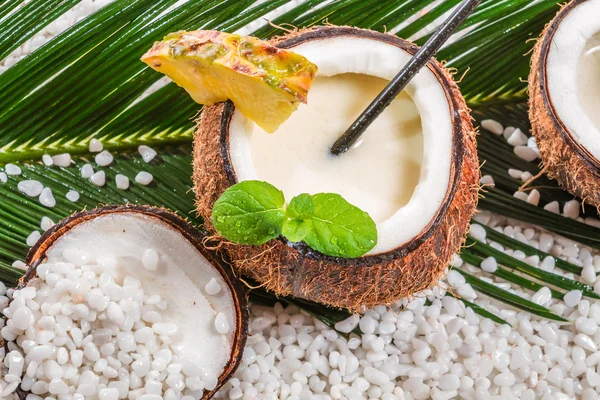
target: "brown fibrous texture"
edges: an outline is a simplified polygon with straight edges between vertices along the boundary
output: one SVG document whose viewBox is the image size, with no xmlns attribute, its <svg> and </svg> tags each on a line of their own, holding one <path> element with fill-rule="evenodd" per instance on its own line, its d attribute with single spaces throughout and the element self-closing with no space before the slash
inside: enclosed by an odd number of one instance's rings
<svg viewBox="0 0 600 400">
<path fill-rule="evenodd" d="M 375 305 L 386 304 L 436 286 L 452 257 L 463 243 L 470 219 L 474 213 L 478 196 L 480 172 L 476 149 L 476 134 L 473 128 L 469 111 L 451 75 L 435 60 L 437 73 L 444 78 L 448 98 L 454 102 L 455 114 L 454 135 L 455 149 L 462 147 L 462 151 L 455 151 L 451 183 L 455 186 L 447 191 L 445 203 L 436 216 L 420 234 L 410 242 L 388 253 L 349 260 L 316 255 L 291 246 L 282 239 L 274 239 L 260 246 L 240 245 L 223 240 L 221 246 L 239 272 L 254 279 L 266 288 L 280 295 L 297 297 L 356 312 Z M 231 184 L 227 174 L 226 164 L 221 151 L 221 128 L 225 104 L 218 104 L 204 109 L 199 119 L 194 142 L 194 179 L 197 210 L 204 219 L 206 228 L 216 234 L 211 222 L 212 207 L 216 200 Z M 302 40 L 304 35 L 315 35 L 316 30 L 321 36 L 347 34 L 356 34 L 400 45 L 414 52 L 415 46 L 394 36 L 346 27 L 321 27 L 292 33 L 275 39 L 275 44 L 293 38 Z"/>
<path fill-rule="evenodd" d="M 553 106 L 548 90 L 546 70 L 546 61 L 554 33 L 562 20 L 569 12 L 581 2 L 574 1 L 562 8 L 553 21 L 548 24 L 542 33 L 534 48 L 531 61 L 531 69 L 529 77 L 529 115 L 532 127 L 532 131 L 539 149 L 543 164 L 549 177 L 557 180 L 560 185 L 573 194 L 600 210 L 600 163 L 583 147 L 575 140 L 562 123 Z"/>
</svg>

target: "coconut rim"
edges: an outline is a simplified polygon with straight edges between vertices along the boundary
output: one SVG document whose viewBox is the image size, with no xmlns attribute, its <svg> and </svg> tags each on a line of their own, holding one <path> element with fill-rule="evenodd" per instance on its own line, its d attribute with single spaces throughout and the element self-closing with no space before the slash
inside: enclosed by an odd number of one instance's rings
<svg viewBox="0 0 600 400">
<path fill-rule="evenodd" d="M 241 363 L 248 334 L 248 327 L 249 313 L 246 293 L 241 282 L 235 275 L 229 264 L 224 260 L 204 247 L 202 243 L 206 236 L 176 214 L 163 208 L 148 206 L 127 204 L 129 205 L 112 205 L 100 207 L 89 211 L 81 211 L 63 219 L 44 233 L 34 246 L 28 252 L 26 258 L 27 270 L 18 283 L 16 289 L 22 289 L 33 279 L 37 276 L 36 271 L 38 265 L 44 262 L 46 253 L 59 238 L 80 224 L 101 216 L 117 213 L 123 213 L 138 214 L 155 219 L 175 230 L 197 249 L 200 254 L 216 269 L 226 283 L 231 295 L 235 313 L 235 332 L 232 336 L 231 349 L 229 359 L 218 378 L 217 386 L 212 391 L 205 391 L 201 399 L 210 399 L 230 379 Z M 19 384 L 18 395 L 30 393 L 21 390 Z"/>
<path fill-rule="evenodd" d="M 464 139 L 464 129 L 459 111 L 459 107 L 453 95 L 453 84 L 448 73 L 437 62 L 429 60 L 426 67 L 433 73 L 444 92 L 449 107 L 452 129 L 452 138 L 451 159 L 448 184 L 443 202 L 438 208 L 434 216 L 420 232 L 408 241 L 389 251 L 355 258 L 346 258 L 327 256 L 312 249 L 302 242 L 293 243 L 281 236 L 276 239 L 297 250 L 302 256 L 338 265 L 369 266 L 382 263 L 395 258 L 402 258 L 416 249 L 432 235 L 441 223 L 453 200 L 459 185 L 461 168 L 456 167 L 463 164 L 465 150 Z M 293 33 L 283 38 L 275 38 L 275 46 L 287 49 L 312 40 L 320 40 L 343 36 L 352 36 L 380 41 L 398 47 L 413 56 L 419 48 L 412 43 L 393 35 L 350 27 L 323 26 Z M 228 181 L 232 185 L 238 183 L 235 171 L 231 160 L 229 148 L 229 129 L 235 108 L 231 101 L 226 101 L 221 116 L 219 131 L 220 139 L 220 151 Z"/>
<path fill-rule="evenodd" d="M 600 161 L 595 158 L 588 150 L 574 139 L 571 134 L 562 121 L 555 108 L 549 93 L 547 70 L 547 61 L 551 45 L 555 34 L 558 28 L 564 19 L 573 9 L 587 1 L 588 0 L 574 0 L 561 9 L 545 30 L 541 44 L 538 66 L 536 72 L 539 77 L 538 86 L 544 105 L 555 131 L 559 134 L 570 150 L 574 153 L 590 168 L 590 172 L 596 177 L 600 178 Z"/>
</svg>

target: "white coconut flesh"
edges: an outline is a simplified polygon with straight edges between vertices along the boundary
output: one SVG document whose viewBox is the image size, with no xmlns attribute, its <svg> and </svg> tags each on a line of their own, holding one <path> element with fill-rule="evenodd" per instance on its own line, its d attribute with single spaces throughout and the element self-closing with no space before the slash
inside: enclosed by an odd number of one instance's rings
<svg viewBox="0 0 600 400">
<path fill-rule="evenodd" d="M 429 224 L 443 203 L 449 185 L 452 156 L 452 117 L 445 90 L 433 73 L 426 67 L 412 79 L 407 87 L 369 128 L 351 149 L 338 157 L 331 156 L 329 152 L 331 146 L 384 86 L 411 57 L 409 53 L 393 45 L 365 38 L 342 36 L 302 43 L 291 50 L 303 55 L 318 66 L 318 74 L 308 95 L 308 104 L 302 106 L 272 134 L 267 134 L 238 111 L 234 111 L 229 130 L 230 159 L 238 180 L 265 180 L 282 189 L 287 200 L 300 193 L 334 192 L 340 194 L 351 203 L 368 212 L 377 224 L 378 242 L 368 255 L 388 252 L 411 240 Z"/>
<path fill-rule="evenodd" d="M 120 212 L 99 216 L 79 224 L 59 238 L 46 253 L 48 263 L 69 262 L 77 265 L 83 259 L 104 264 L 117 284 L 122 285 L 124 277 L 131 276 L 139 280 L 145 293 L 150 296 L 156 294 L 166 301 L 167 307 L 162 313 L 162 322 L 173 323 L 178 326 L 178 333 L 172 337 L 172 342 L 180 344 L 188 358 L 215 377 L 219 377 L 230 358 L 236 323 L 236 317 L 232 295 L 228 285 L 212 264 L 178 231 L 158 219 L 137 213 Z M 149 249 L 153 249 L 159 257 L 155 270 L 149 270 L 142 264 L 142 255 Z M 218 313 L 223 313 L 230 328 L 227 334 L 216 332 L 215 319 Z M 206 286 L 214 278 L 220 289 L 217 294 L 208 294 Z M 110 259 L 116 260 L 114 267 L 109 267 L 111 263 Z"/>
<path fill-rule="evenodd" d="M 556 114 L 573 139 L 588 151 L 596 160 L 600 160 L 600 0 L 588 0 L 573 8 L 561 21 L 552 38 L 546 61 L 547 90 Z"/>
</svg>

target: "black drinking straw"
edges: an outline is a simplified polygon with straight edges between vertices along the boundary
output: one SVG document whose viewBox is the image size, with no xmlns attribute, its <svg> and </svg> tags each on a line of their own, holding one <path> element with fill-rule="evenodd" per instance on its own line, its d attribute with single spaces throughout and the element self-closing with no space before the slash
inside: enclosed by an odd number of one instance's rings
<svg viewBox="0 0 600 400">
<path fill-rule="evenodd" d="M 406 86 L 413 76 L 418 72 L 449 38 L 457 28 L 475 9 L 482 0 L 464 0 L 416 53 L 402 69 L 388 84 L 383 90 L 352 124 L 340 138 L 338 138 L 331 148 L 332 155 L 338 155 L 348 150 L 358 139 L 370 125 L 391 103 L 396 97 Z"/>
</svg>

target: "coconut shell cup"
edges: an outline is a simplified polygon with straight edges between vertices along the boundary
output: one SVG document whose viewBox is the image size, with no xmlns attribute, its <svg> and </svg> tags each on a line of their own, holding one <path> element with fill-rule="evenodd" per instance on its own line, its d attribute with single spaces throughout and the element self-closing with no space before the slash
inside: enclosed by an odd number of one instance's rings
<svg viewBox="0 0 600 400">
<path fill-rule="evenodd" d="M 451 76 L 438 61 L 432 60 L 426 65 L 435 75 L 445 90 L 453 120 L 452 161 L 450 181 L 443 203 L 435 216 L 418 235 L 408 242 L 386 253 L 352 259 L 330 257 L 316 252 L 301 243 L 289 243 L 282 236 L 259 246 L 240 245 L 220 239 L 222 248 L 229 256 L 239 273 L 252 277 L 266 288 L 280 295 L 289 295 L 356 312 L 380 304 L 387 304 L 435 286 L 447 267 L 450 260 L 462 244 L 477 202 L 480 175 L 476 149 L 475 133 L 467 106 Z M 223 192 L 237 181 L 229 156 L 228 144 L 228 129 L 234 108 L 232 103 L 228 102 L 205 108 L 197 123 L 194 146 L 194 180 L 198 211 L 204 219 L 206 228 L 216 235 L 211 219 L 213 205 Z M 355 28 L 327 26 L 304 30 L 273 39 L 275 45 L 282 48 L 291 48 L 307 41 L 340 36 L 354 35 L 391 44 L 414 54 L 418 46 L 395 36 Z"/>
<path fill-rule="evenodd" d="M 532 126 L 532 132 L 536 140 L 544 166 L 549 177 L 556 179 L 561 186 L 574 195 L 591 204 L 600 210 L 600 162 L 584 147 L 578 143 L 562 122 L 556 111 L 549 93 L 546 63 L 553 40 L 554 35 L 563 19 L 576 7 L 582 4 L 587 0 L 576 0 L 563 7 L 554 19 L 546 26 L 534 48 L 531 63 L 531 69 L 529 77 L 529 115 Z"/>
</svg>

